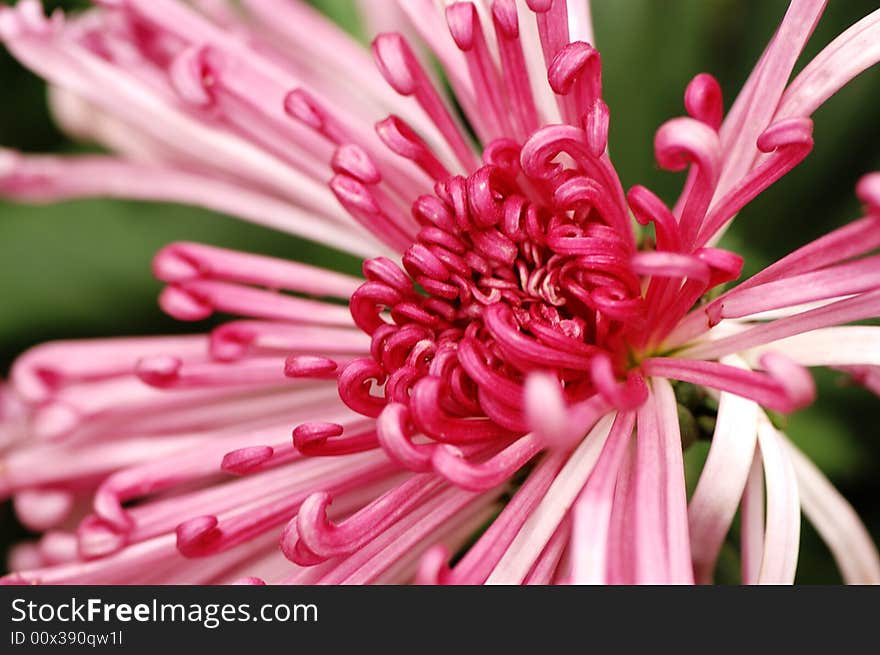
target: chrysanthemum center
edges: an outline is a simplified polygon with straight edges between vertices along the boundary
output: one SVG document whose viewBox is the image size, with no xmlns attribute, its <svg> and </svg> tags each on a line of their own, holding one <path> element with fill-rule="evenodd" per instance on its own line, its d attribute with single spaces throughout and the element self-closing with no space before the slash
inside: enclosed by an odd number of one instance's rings
<svg viewBox="0 0 880 655">
<path fill-rule="evenodd" d="M 643 312 L 639 278 L 630 268 L 631 247 L 600 210 L 605 189 L 592 178 L 561 168 L 549 177 L 529 175 L 523 168 L 521 148 L 509 140 L 490 143 L 484 154 L 485 165 L 467 177 L 453 176 L 435 186 L 435 194 L 418 197 L 411 210 L 422 228 L 402 259 L 405 271 L 383 257 L 365 263 L 366 282 L 351 300 L 352 313 L 358 325 L 372 336 L 374 372 L 387 401 L 407 403 L 414 384 L 426 377 L 442 378 L 448 412 L 458 416 L 489 416 L 498 424 L 516 430 L 524 427 L 519 409 L 521 385 L 531 370 L 550 370 L 559 374 L 572 401 L 595 393 L 590 377 L 591 363 L 598 352 L 608 353 L 617 373 L 623 373 L 627 355 L 627 334 L 638 329 Z M 386 322 L 381 310 L 385 308 L 392 322 Z"/>
</svg>

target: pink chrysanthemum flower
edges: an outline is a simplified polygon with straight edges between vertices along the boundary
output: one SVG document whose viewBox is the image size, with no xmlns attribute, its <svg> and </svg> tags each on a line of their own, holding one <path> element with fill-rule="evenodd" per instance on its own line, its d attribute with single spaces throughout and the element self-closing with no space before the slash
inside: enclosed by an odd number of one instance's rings
<svg viewBox="0 0 880 655">
<path fill-rule="evenodd" d="M 0 10 L 0 35 L 17 58 L 50 81 L 58 120 L 71 132 L 106 144 L 118 155 L 59 158 L 2 154 L 0 188 L 6 196 L 39 202 L 100 194 L 207 206 L 363 257 L 363 279 L 291 262 L 190 243 L 171 244 L 154 259 L 165 312 L 186 321 L 219 313 L 240 316 L 205 335 L 49 343 L 21 356 L 0 399 L 5 456 L 0 481 L 24 524 L 45 536 L 15 549 L 9 581 L 53 583 L 372 583 L 679 583 L 710 582 L 720 548 L 740 507 L 743 582 L 789 583 L 795 576 L 802 509 L 827 541 L 847 582 L 880 582 L 878 553 L 849 505 L 773 423 L 768 412 L 792 412 L 813 400 L 812 365 L 842 368 L 877 388 L 880 328 L 841 325 L 879 316 L 880 177 L 867 175 L 858 185 L 866 216 L 798 250 L 735 287 L 743 259 L 714 245 L 740 209 L 803 160 L 812 148 L 812 113 L 844 84 L 880 58 L 880 10 L 845 31 L 788 83 L 794 66 L 825 5 L 821 0 L 795 0 L 727 115 L 716 80 L 702 73 L 685 90 L 686 114 L 659 127 L 654 146 L 660 167 L 689 174 L 673 209 L 641 185 L 625 192 L 606 149 L 609 121 L 586 0 L 363 2 L 366 19 L 379 31 L 370 54 L 314 11 L 294 0 L 203 1 L 107 0 L 83 16 L 45 18 L 37 1 Z M 688 503 L 676 396 L 693 390 L 718 413 L 708 458 Z M 474 137 L 470 136 L 430 63 L 437 60 Z"/>
</svg>

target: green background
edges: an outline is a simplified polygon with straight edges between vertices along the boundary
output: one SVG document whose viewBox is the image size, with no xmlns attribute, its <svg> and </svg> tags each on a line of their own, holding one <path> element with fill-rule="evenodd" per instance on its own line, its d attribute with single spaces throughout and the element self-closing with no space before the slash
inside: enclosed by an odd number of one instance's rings
<svg viewBox="0 0 880 655">
<path fill-rule="evenodd" d="M 358 271 L 360 263 L 287 236 L 204 211 L 178 206 L 89 199 L 50 206 L 28 206 L 0 201 L 0 375 L 4 374 L 17 352 L 47 339 L 179 332 L 206 327 L 176 322 L 159 312 L 155 300 L 161 286 L 150 275 L 151 255 L 164 244 L 177 240 L 193 240 Z M 671 200 L 682 184 L 682 176 L 660 171 L 653 161 L 653 133 L 664 120 L 683 113 L 682 92 L 695 73 L 710 72 L 720 80 L 728 106 L 784 14 L 788 2 L 759 0 L 593 0 L 598 48 L 602 51 L 604 96 L 612 112 L 610 150 L 626 187 L 641 182 Z M 808 160 L 742 212 L 724 245 L 747 256 L 746 273 L 860 215 L 852 187 L 863 172 L 880 169 L 880 69 L 862 75 L 815 114 L 815 148 Z M 877 540 L 880 536 L 880 443 L 876 419 L 880 401 L 862 389 L 845 385 L 839 375 L 820 373 L 820 401 L 791 418 L 788 432 L 851 500 Z M 44 85 L 3 51 L 0 55 L 0 145 L 28 151 L 71 152 L 78 148 L 54 128 L 47 114 Z M 798 67 L 841 31 L 878 6 L 877 0 L 831 2 Z M 804 527 L 798 581 L 810 583 L 839 582 L 829 554 L 810 527 Z M 323 0 L 314 3 L 354 32 L 360 34 L 349 0 Z M 0 507 L 0 543 L 15 540 L 22 534 L 7 506 Z M 732 545 L 723 552 L 719 580 L 736 582 L 736 553 Z M 688 459 L 697 463 L 707 447 L 699 443 L 688 452 Z M 84 2 L 47 2 L 47 6 L 84 6 Z"/>
</svg>

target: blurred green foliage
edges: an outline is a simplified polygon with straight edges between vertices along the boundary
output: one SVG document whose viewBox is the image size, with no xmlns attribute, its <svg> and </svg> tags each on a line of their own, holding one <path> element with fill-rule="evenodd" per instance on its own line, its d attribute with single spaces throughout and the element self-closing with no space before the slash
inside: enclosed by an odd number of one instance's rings
<svg viewBox="0 0 880 655">
<path fill-rule="evenodd" d="M 175 206 L 92 199 L 51 206 L 31 206 L 0 202 L 0 373 L 4 372 L 16 354 L 33 344 L 50 339 L 204 330 L 204 325 L 179 324 L 160 313 L 154 301 L 161 287 L 149 274 L 153 252 L 173 240 L 192 240 L 355 270 L 360 263 L 293 238 L 206 211 Z M 671 201 L 682 185 L 683 175 L 659 171 L 653 159 L 653 133 L 664 120 L 682 113 L 682 91 L 695 73 L 710 72 L 720 80 L 729 106 L 787 7 L 784 0 L 593 0 L 598 48 L 602 51 L 604 96 L 612 111 L 611 154 L 626 186 L 643 183 Z M 746 255 L 746 273 L 860 215 L 852 189 L 860 174 L 880 168 L 880 70 L 872 70 L 851 84 L 815 114 L 815 150 L 807 161 L 742 212 L 724 245 Z M 880 444 L 876 417 L 880 401 L 861 389 L 842 386 L 836 373 L 819 372 L 820 400 L 816 405 L 791 417 L 788 432 L 844 492 L 880 540 Z M 30 151 L 66 152 L 77 148 L 52 125 L 46 107 L 44 85 L 4 52 L 0 53 L 0 145 Z M 876 0 L 831 2 L 801 61 L 801 65 L 850 24 L 877 8 Z M 838 582 L 830 557 L 811 528 L 805 526 L 798 578 L 802 582 Z M 361 34 L 349 0 L 315 0 L 315 4 L 355 34 Z M 737 581 L 735 548 L 725 549 L 719 574 L 721 581 Z M 690 485 L 705 455 L 707 444 L 699 441 L 687 453 Z M 16 531 L 0 513 L 3 534 L 11 539 Z M 46 6 L 83 7 L 87 2 L 52 1 Z"/>
</svg>

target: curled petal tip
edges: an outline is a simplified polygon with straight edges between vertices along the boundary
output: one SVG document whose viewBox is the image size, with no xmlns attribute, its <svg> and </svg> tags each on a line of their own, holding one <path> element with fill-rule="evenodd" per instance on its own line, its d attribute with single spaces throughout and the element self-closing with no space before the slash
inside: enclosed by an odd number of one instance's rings
<svg viewBox="0 0 880 655">
<path fill-rule="evenodd" d="M 414 428 L 411 423 L 409 409 L 403 403 L 390 403 L 382 412 L 377 420 L 376 426 L 379 443 L 385 452 L 395 461 L 410 470 L 418 472 L 426 472 L 431 470 L 433 449 L 437 447 L 432 444 L 416 444 L 412 442 L 412 433 Z"/>
<path fill-rule="evenodd" d="M 491 8 L 496 30 L 507 39 L 516 39 L 519 35 L 519 25 L 516 5 L 515 0 L 495 0 L 492 4 Z"/>
<path fill-rule="evenodd" d="M 433 153 L 431 149 L 407 123 L 395 115 L 391 115 L 374 125 L 377 134 L 387 148 L 398 155 L 414 162 L 435 180 L 445 179 L 449 176 L 449 172 Z"/>
<path fill-rule="evenodd" d="M 414 289 L 412 281 L 400 268 L 396 263 L 385 257 L 378 257 L 365 261 L 362 268 L 364 276 L 368 281 L 379 282 L 392 289 L 402 297 L 413 293 Z"/>
<path fill-rule="evenodd" d="M 291 355 L 286 358 L 284 366 L 284 375 L 291 378 L 317 378 L 334 377 L 338 368 L 338 364 L 336 361 L 326 357 L 309 355 Z"/>
<path fill-rule="evenodd" d="M 182 282 L 196 278 L 205 272 L 197 260 L 190 256 L 187 250 L 188 244 L 175 243 L 164 247 L 154 256 L 152 266 L 153 272 L 157 279 L 169 283 Z"/>
<path fill-rule="evenodd" d="M 255 331 L 240 324 L 234 323 L 226 323 L 213 330 L 209 338 L 209 353 L 213 359 L 224 362 L 228 362 L 240 359 L 247 353 L 256 336 Z"/>
<path fill-rule="evenodd" d="M 331 143 L 339 145 L 348 139 L 348 130 L 320 101 L 304 88 L 294 88 L 285 95 L 283 102 L 284 113 L 321 136 Z"/>
<path fill-rule="evenodd" d="M 448 549 L 442 545 L 436 545 L 427 550 L 420 560 L 418 568 L 415 577 L 415 584 L 420 585 L 442 585 L 446 583 L 451 573 L 448 565 L 449 555 Z"/>
<path fill-rule="evenodd" d="M 478 18 L 475 6 L 470 2 L 457 2 L 446 7 L 446 17 L 450 33 L 459 49 L 467 51 L 473 48 L 475 35 L 478 28 Z"/>
<path fill-rule="evenodd" d="M 588 91 L 587 102 L 591 103 L 598 98 L 601 92 L 601 57 L 598 51 L 588 43 L 578 41 L 567 44 L 556 55 L 548 68 L 548 80 L 553 91 L 559 95 L 566 95 L 570 92 L 577 81 L 581 80 L 587 85 Z"/>
<path fill-rule="evenodd" d="M 24 34 L 43 35 L 50 34 L 63 23 L 63 14 L 59 11 L 52 14 L 51 18 L 47 18 L 44 13 L 42 4 L 37 0 L 22 0 L 12 7 L 0 7 L 0 39 L 7 40 L 12 40 Z"/>
<path fill-rule="evenodd" d="M 338 545 L 333 538 L 338 529 L 331 523 L 327 515 L 327 509 L 333 499 L 328 492 L 316 492 L 309 496 L 302 504 L 296 519 L 296 531 L 299 537 L 297 544 L 290 554 L 295 562 L 305 565 L 310 565 L 344 552 L 344 544 L 341 552 L 336 552 Z"/>
<path fill-rule="evenodd" d="M 668 121 L 659 128 L 655 136 L 655 157 L 659 166 L 665 170 L 680 171 L 692 163 L 696 163 L 705 170 L 705 174 L 712 180 L 717 179 L 721 157 L 721 148 L 719 138 L 715 131 L 700 121 L 687 117 L 678 117 Z"/>
<path fill-rule="evenodd" d="M 523 146 L 520 157 L 521 168 L 528 176 L 540 179 L 550 179 L 562 172 L 563 168 L 556 160 L 561 153 L 568 154 L 577 159 L 588 153 L 588 141 L 582 129 L 571 125 L 550 125 L 539 129 L 530 136 Z"/>
<path fill-rule="evenodd" d="M 690 116 L 704 123 L 716 131 L 720 128 L 723 117 L 723 99 L 720 84 L 712 75 L 705 73 L 699 73 L 689 84 L 685 93 L 685 108 Z"/>
<path fill-rule="evenodd" d="M 407 42 L 399 33 L 382 33 L 375 38 L 372 44 L 372 50 L 379 69 L 386 81 L 400 94 L 406 96 L 412 95 L 417 90 L 419 83 L 415 73 L 414 56 Z"/>
<path fill-rule="evenodd" d="M 102 487 L 97 490 L 94 497 L 93 506 L 94 510 L 97 515 L 109 523 L 116 529 L 122 532 L 130 531 L 134 526 L 134 522 L 130 515 L 123 509 L 120 497 L 111 489 Z"/>
<path fill-rule="evenodd" d="M 344 430 L 343 426 L 337 423 L 321 422 L 315 421 L 302 424 L 297 426 L 292 432 L 293 444 L 297 449 L 302 451 L 321 444 L 330 438 L 343 435 Z"/>
<path fill-rule="evenodd" d="M 537 13 L 545 13 L 550 10 L 555 0 L 526 0 L 526 3 L 530 10 Z"/>
<path fill-rule="evenodd" d="M 859 181 L 856 188 L 856 194 L 859 200 L 863 202 L 872 213 L 880 214 L 880 172 L 873 172 L 863 176 Z"/>
<path fill-rule="evenodd" d="M 282 531 L 279 543 L 280 550 L 286 559 L 293 563 L 304 567 L 317 565 L 327 560 L 325 558 L 319 557 L 310 551 L 302 542 L 299 538 L 299 534 L 297 526 L 298 521 L 298 517 L 295 517 L 287 523 Z"/>
<path fill-rule="evenodd" d="M 371 393 L 374 383 L 383 384 L 387 377 L 378 364 L 371 359 L 361 358 L 352 361 L 344 368 L 339 377 L 338 387 L 341 400 L 349 407 L 357 412 L 374 418 L 378 417 L 388 401 L 383 397 L 375 396 Z"/>
<path fill-rule="evenodd" d="M 216 516 L 206 515 L 187 520 L 176 527 L 177 547 L 180 553 L 186 557 L 200 557 L 204 552 L 220 535 L 217 527 L 219 522 Z"/>
<path fill-rule="evenodd" d="M 658 249 L 672 252 L 681 251 L 681 236 L 678 221 L 663 201 L 647 188 L 637 184 L 631 188 L 627 194 L 626 199 L 637 222 L 645 227 L 652 222 L 655 227 Z"/>
<path fill-rule="evenodd" d="M 283 107 L 286 114 L 300 121 L 310 127 L 317 130 L 321 130 L 324 125 L 324 119 L 323 114 L 312 96 L 305 89 L 297 88 L 287 92 L 283 101 Z"/>
<path fill-rule="evenodd" d="M 331 161 L 331 167 L 337 174 L 346 174 L 367 185 L 375 185 L 382 181 L 382 177 L 374 161 L 364 149 L 351 143 L 343 145 L 336 149 Z"/>
<path fill-rule="evenodd" d="M 625 381 L 617 381 L 610 356 L 604 353 L 599 353 L 592 359 L 591 374 L 593 383 L 605 399 L 613 406 L 620 410 L 631 410 L 639 407 L 648 399 L 648 390 L 643 376 L 634 370 L 630 372 Z"/>
<path fill-rule="evenodd" d="M 145 383 L 155 387 L 161 388 L 170 386 L 176 381 L 183 363 L 181 359 L 177 357 L 166 355 L 156 355 L 158 356 L 147 357 L 138 361 L 135 367 L 135 373 Z"/>
<path fill-rule="evenodd" d="M 56 526 L 66 518 L 73 507 L 74 497 L 72 493 L 64 490 L 24 490 L 16 493 L 13 498 L 13 506 L 17 516 L 21 523 L 34 532 L 40 532 L 45 531 Z"/>
<path fill-rule="evenodd" d="M 361 180 L 344 173 L 337 173 L 330 181 L 329 185 L 331 190 L 342 205 L 350 211 L 359 212 L 374 216 L 380 214 L 381 209 L 373 195 Z"/>
<path fill-rule="evenodd" d="M 101 557 L 117 552 L 126 545 L 128 541 L 126 532 L 118 529 L 106 521 L 96 516 L 90 516 L 85 518 L 77 529 L 78 549 L 80 556 L 86 559 Z"/>
<path fill-rule="evenodd" d="M 176 319 L 184 321 L 198 321 L 210 317 L 213 313 L 213 307 L 195 294 L 178 285 L 169 285 L 162 290 L 159 300 L 159 304 L 163 311 Z"/>
<path fill-rule="evenodd" d="M 231 473 L 238 474 L 243 474 L 251 471 L 272 458 L 274 454 L 274 449 L 269 446 L 252 446 L 235 450 L 225 454 L 221 462 L 221 470 Z"/>
<path fill-rule="evenodd" d="M 208 62 L 209 49 L 205 46 L 196 45 L 188 48 L 178 55 L 171 64 L 169 71 L 170 82 L 183 101 L 197 107 L 207 107 L 213 103 L 212 87 L 215 81 L 215 74 Z"/>
<path fill-rule="evenodd" d="M 801 145 L 812 147 L 813 122 L 810 118 L 794 117 L 778 121 L 769 126 L 759 137 L 757 141 L 757 148 L 766 154 L 781 147 L 795 145 Z"/>
</svg>

